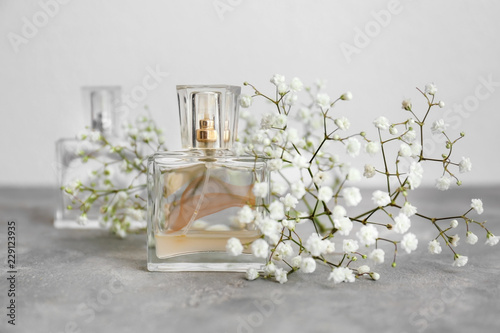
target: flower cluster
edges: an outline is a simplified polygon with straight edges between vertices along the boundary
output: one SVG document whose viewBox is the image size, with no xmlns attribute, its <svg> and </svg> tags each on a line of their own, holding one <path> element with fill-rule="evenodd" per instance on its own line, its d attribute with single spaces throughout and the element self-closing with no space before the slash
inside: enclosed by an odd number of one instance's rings
<svg viewBox="0 0 500 333">
<path fill-rule="evenodd" d="M 156 125 L 153 120 L 147 117 L 142 116 L 137 118 L 135 122 L 126 126 L 126 135 L 123 139 L 105 135 L 98 131 L 85 130 L 78 135 L 79 143 L 77 154 L 80 165 L 90 165 L 88 175 L 78 175 L 78 178 L 65 179 L 65 183 L 61 188 L 65 196 L 69 197 L 71 203 L 64 208 L 68 210 L 79 210 L 78 224 L 86 224 L 89 219 L 89 214 L 98 215 L 92 217 L 98 219 L 102 227 L 110 230 L 121 238 L 125 237 L 132 229 L 137 230 L 145 229 L 146 225 L 145 221 L 146 199 L 144 199 L 146 188 L 147 156 L 155 151 L 167 149 L 163 146 L 165 140 L 160 129 Z"/>
<path fill-rule="evenodd" d="M 461 213 L 446 217 L 430 217 L 414 205 L 411 193 L 422 184 L 425 163 L 436 163 L 442 166 L 442 172 L 436 180 L 436 188 L 443 191 L 449 189 L 452 183 L 461 184 L 456 174 L 470 171 L 472 167 L 470 159 L 463 156 L 459 162 L 452 159 L 453 146 L 466 135 L 462 133 L 454 140 L 447 132 L 447 124 L 442 120 L 435 121 L 430 128 L 434 135 L 445 135 L 445 152 L 439 157 L 430 156 L 424 149 L 424 130 L 429 113 L 435 107 L 444 108 L 444 102 L 434 100 L 438 90 L 434 84 L 428 84 L 423 91 L 419 91 L 427 103 L 427 110 L 420 117 L 413 109 L 411 100 L 407 99 L 402 102 L 402 108 L 407 116 L 401 122 L 392 122 L 382 116 L 375 118 L 373 122 L 377 136 L 371 140 L 365 132 L 349 133 L 351 123 L 348 118 L 333 111 L 338 102 L 352 100 L 352 94 L 347 92 L 334 99 L 324 92 L 324 81 L 317 81 L 313 87 L 306 87 L 297 77 L 287 82 L 284 76 L 276 74 L 270 80 L 274 87 L 273 95 L 266 95 L 248 82 L 243 83 L 252 88 L 254 94 L 241 96 L 241 118 L 247 122 L 243 136 L 235 146 L 235 154 L 248 154 L 267 159 L 272 175 L 270 184 L 256 183 L 252 193 L 259 198 L 271 197 L 270 202 L 259 207 L 244 206 L 234 218 L 243 223 L 253 223 L 263 235 L 253 242 L 243 244 L 235 237 L 227 242 L 227 252 L 232 255 L 240 255 L 246 247 L 257 257 L 267 259 L 261 271 L 251 269 L 246 273 L 249 281 L 259 277 L 273 278 L 280 283 L 285 283 L 289 274 L 299 271 L 306 273 L 314 273 L 317 263 L 328 265 L 332 271 L 327 278 L 335 283 L 352 282 L 363 275 L 377 281 L 380 276 L 364 263 L 356 266 L 358 260 L 379 264 L 385 261 L 385 242 L 393 251 L 392 266 L 396 265 L 397 249 L 402 248 L 407 254 L 415 251 L 419 245 L 417 237 L 411 230 L 413 219 L 426 220 L 438 233 L 428 244 L 429 253 L 441 253 L 443 243 L 453 254 L 453 265 L 461 267 L 467 263 L 468 258 L 456 252 L 459 236 L 452 232 L 461 222 L 464 227 L 468 244 L 475 244 L 479 239 L 469 228 L 475 226 L 485 230 L 487 244 L 496 245 L 500 239 L 485 228 L 484 222 L 476 221 L 471 215 L 484 213 L 481 199 L 472 199 L 470 206 Z M 361 214 L 350 214 L 347 210 L 359 206 L 363 199 L 360 189 L 354 185 L 363 178 L 384 177 L 385 188 L 374 191 L 371 196 L 372 208 Z M 268 101 L 273 111 L 263 115 L 261 121 L 247 110 L 257 97 Z M 381 156 L 380 165 L 366 164 L 362 170 L 352 166 L 348 159 L 359 156 L 363 152 L 372 156 Z M 307 102 L 299 103 L 299 95 L 303 91 L 308 97 Z M 299 128 L 292 126 L 297 120 L 304 125 Z M 393 235 L 394 239 L 386 238 L 386 234 Z"/>
</svg>

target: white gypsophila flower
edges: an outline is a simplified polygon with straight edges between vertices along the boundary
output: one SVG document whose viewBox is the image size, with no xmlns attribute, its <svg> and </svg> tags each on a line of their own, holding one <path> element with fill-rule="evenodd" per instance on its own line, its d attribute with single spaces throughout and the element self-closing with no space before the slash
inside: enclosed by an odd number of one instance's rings
<svg viewBox="0 0 500 333">
<path fill-rule="evenodd" d="M 408 130 L 402 137 L 403 140 L 408 143 L 413 143 L 415 140 L 417 136 L 416 132 L 413 130 Z"/>
<path fill-rule="evenodd" d="M 254 268 L 249 268 L 246 272 L 246 279 L 250 281 L 252 281 L 258 278 L 259 276 L 259 272 Z"/>
<path fill-rule="evenodd" d="M 410 202 L 405 202 L 402 207 L 400 211 L 400 212 L 408 217 L 410 217 L 416 214 L 417 212 L 417 208 L 409 203 Z"/>
<path fill-rule="evenodd" d="M 311 165 L 303 155 L 296 154 L 292 161 L 292 164 L 296 167 L 300 169 L 304 168 L 305 169 L 309 167 Z"/>
<path fill-rule="evenodd" d="M 284 100 L 286 105 L 290 105 L 290 106 L 295 104 L 296 103 L 298 99 L 298 95 L 294 93 L 288 93 L 290 94 L 286 95 Z"/>
<path fill-rule="evenodd" d="M 437 91 L 437 88 L 435 84 L 433 83 L 427 83 L 425 87 L 425 93 L 430 95 L 434 95 Z"/>
<path fill-rule="evenodd" d="M 399 131 L 398 130 L 395 126 L 393 126 L 393 125 L 389 127 L 389 133 L 392 135 L 397 135 Z"/>
<path fill-rule="evenodd" d="M 484 212 L 482 200 L 480 199 L 472 199 L 471 202 L 471 208 L 473 209 L 480 215 Z"/>
<path fill-rule="evenodd" d="M 355 281 L 355 275 L 354 275 L 352 270 L 346 267 L 337 267 L 332 270 L 332 271 L 329 276 L 328 280 L 332 280 L 336 284 L 343 282 L 349 282 L 351 283 Z"/>
<path fill-rule="evenodd" d="M 264 239 L 260 238 L 253 242 L 251 246 L 252 254 L 256 257 L 262 258 L 266 258 L 268 254 L 269 249 L 269 245 L 268 244 Z"/>
<path fill-rule="evenodd" d="M 249 110 L 240 110 L 239 113 L 239 118 L 242 119 L 247 120 L 249 119 L 251 114 Z"/>
<path fill-rule="evenodd" d="M 335 244 L 329 240 L 327 239 L 326 238 L 323 242 L 326 244 L 326 248 L 325 252 L 326 254 L 330 254 L 334 252 L 335 250 Z"/>
<path fill-rule="evenodd" d="M 450 227 L 452 228 L 456 228 L 458 225 L 458 220 L 454 219 L 450 222 Z"/>
<path fill-rule="evenodd" d="M 370 156 L 374 156 L 376 154 L 380 151 L 380 144 L 377 142 L 370 141 L 372 142 L 368 142 L 365 146 L 365 150 Z"/>
<path fill-rule="evenodd" d="M 349 91 L 345 92 L 345 93 L 341 95 L 340 99 L 343 100 L 348 101 L 352 100 L 353 97 L 351 92 Z"/>
<path fill-rule="evenodd" d="M 304 183 L 301 181 L 295 181 L 297 182 L 293 182 L 290 187 L 292 195 L 296 197 L 296 198 L 300 200 L 305 194 L 306 192 Z"/>
<path fill-rule="evenodd" d="M 402 157 L 408 157 L 412 156 L 412 150 L 410 146 L 409 145 L 405 143 L 401 143 L 400 148 L 398 154 Z"/>
<path fill-rule="evenodd" d="M 334 193 L 333 192 L 332 188 L 329 186 L 323 186 L 319 188 L 318 193 L 318 199 L 319 201 L 323 201 L 326 205 L 332 198 Z"/>
<path fill-rule="evenodd" d="M 301 107 L 298 111 L 298 119 L 302 121 L 307 124 L 311 118 L 311 111 L 309 108 L 305 107 Z"/>
<path fill-rule="evenodd" d="M 437 179 L 436 180 L 435 187 L 440 190 L 443 191 L 444 191 L 448 190 L 451 184 L 451 180 L 453 180 L 447 175 L 445 175 Z"/>
<path fill-rule="evenodd" d="M 421 144 L 417 142 L 413 142 L 410 146 L 410 147 L 412 151 L 412 156 L 417 157 L 419 157 L 421 153 L 422 149 L 422 145 Z"/>
<path fill-rule="evenodd" d="M 275 280 L 281 284 L 283 284 L 287 282 L 287 272 L 281 268 L 277 268 L 275 271 Z"/>
<path fill-rule="evenodd" d="M 407 253 L 411 253 L 413 251 L 417 249 L 418 244 L 418 240 L 414 234 L 412 233 L 408 233 L 404 235 L 402 241 L 401 239 L 401 244 L 403 248 Z"/>
<path fill-rule="evenodd" d="M 325 93 L 318 93 L 316 97 L 316 103 L 323 109 L 328 109 L 330 106 L 330 102 L 331 100 L 329 95 Z"/>
<path fill-rule="evenodd" d="M 281 224 L 280 224 L 275 220 L 274 220 L 268 216 L 262 217 L 258 216 L 255 221 L 255 224 L 263 234 L 273 240 L 277 237 L 279 233 L 281 228 Z"/>
<path fill-rule="evenodd" d="M 303 84 L 301 80 L 299 78 L 295 77 L 291 80 L 290 85 L 290 87 L 293 91 L 298 92 L 300 92 L 303 88 Z"/>
<path fill-rule="evenodd" d="M 287 228 L 292 231 L 294 231 L 296 223 L 297 223 L 295 219 L 283 219 L 281 222 L 282 226 Z"/>
<path fill-rule="evenodd" d="M 232 149 L 236 156 L 240 156 L 245 154 L 245 149 L 244 145 L 240 142 L 235 142 L 233 145 Z"/>
<path fill-rule="evenodd" d="M 472 169 L 472 164 L 470 158 L 462 157 L 462 159 L 460 163 L 459 164 L 459 172 L 462 173 L 470 172 Z"/>
<path fill-rule="evenodd" d="M 375 249 L 371 251 L 371 252 L 368 256 L 371 260 L 378 264 L 380 264 L 384 262 L 385 260 L 385 251 L 381 249 Z"/>
<path fill-rule="evenodd" d="M 229 255 L 233 256 L 237 256 L 241 254 L 243 250 L 243 246 L 238 238 L 232 237 L 233 238 L 229 238 L 226 244 L 226 251 Z"/>
<path fill-rule="evenodd" d="M 499 237 L 492 234 L 493 233 L 488 232 L 487 234 L 487 238 L 485 244 L 492 246 L 497 245 L 499 242 Z"/>
<path fill-rule="evenodd" d="M 441 109 L 442 108 L 445 106 L 445 103 L 442 101 L 439 101 L 438 105 Z"/>
<path fill-rule="evenodd" d="M 439 119 L 439 120 L 433 122 L 432 127 L 431 125 L 431 130 L 433 134 L 440 134 L 444 132 L 445 131 L 449 125 L 445 123 L 443 119 Z"/>
<path fill-rule="evenodd" d="M 373 165 L 367 164 L 364 167 L 364 171 L 363 176 L 367 178 L 371 178 L 375 176 L 376 174 L 376 169 Z"/>
<path fill-rule="evenodd" d="M 402 102 L 402 109 L 409 111 L 411 110 L 412 106 L 411 99 L 407 98 L 409 99 L 404 99 Z"/>
<path fill-rule="evenodd" d="M 286 126 L 288 118 L 287 115 L 283 114 L 277 114 L 279 115 L 274 115 L 274 119 L 273 126 L 279 128 L 283 128 Z"/>
<path fill-rule="evenodd" d="M 357 241 L 352 239 L 344 239 L 343 242 L 343 252 L 345 253 L 349 253 L 357 251 L 359 249 L 359 245 Z"/>
<path fill-rule="evenodd" d="M 377 190 L 373 192 L 372 196 L 372 200 L 377 206 L 382 207 L 390 204 L 391 203 L 391 199 L 388 193 L 383 191 Z"/>
<path fill-rule="evenodd" d="M 284 218 L 285 217 L 284 208 L 284 204 L 279 201 L 275 200 L 270 204 L 268 208 L 269 210 L 271 219 L 278 220 L 280 220 Z"/>
<path fill-rule="evenodd" d="M 274 74 L 270 81 L 272 83 L 276 86 L 285 82 L 285 77 L 282 75 L 278 74 Z"/>
<path fill-rule="evenodd" d="M 258 182 L 256 183 L 255 183 L 253 188 L 252 191 L 255 196 L 259 198 L 264 198 L 268 195 L 269 189 L 268 183 L 264 182 Z"/>
<path fill-rule="evenodd" d="M 343 282 L 345 279 L 345 275 L 343 267 L 339 267 L 333 269 L 328 278 L 328 280 L 334 280 L 332 281 L 336 284 Z"/>
<path fill-rule="evenodd" d="M 470 231 L 469 230 L 466 234 L 466 241 L 467 243 L 472 245 L 476 244 L 478 240 L 478 236 L 473 233 Z"/>
<path fill-rule="evenodd" d="M 263 269 L 262 269 L 265 276 L 269 276 L 275 273 L 276 269 L 276 265 L 274 263 L 270 262 L 265 265 L 264 265 Z"/>
<path fill-rule="evenodd" d="M 361 196 L 359 188 L 353 187 L 347 187 L 342 190 L 342 195 L 345 201 L 346 205 L 346 206 L 350 207 L 351 206 L 357 206 L 362 200 L 362 196 Z"/>
<path fill-rule="evenodd" d="M 271 184 L 271 193 L 280 196 L 282 196 L 287 192 L 288 188 L 287 184 L 283 182 L 272 181 Z M 305 194 L 305 189 L 304 192 Z"/>
<path fill-rule="evenodd" d="M 342 130 L 348 130 L 350 126 L 350 121 L 344 116 L 341 117 L 334 120 L 334 121 L 338 128 Z"/>
<path fill-rule="evenodd" d="M 347 212 L 345 208 L 340 205 L 336 205 L 332 210 L 332 215 L 333 219 L 339 219 L 345 217 L 347 214 Z"/>
<path fill-rule="evenodd" d="M 408 231 L 411 226 L 411 222 L 409 218 L 404 214 L 400 213 L 399 215 L 394 218 L 395 223 L 393 229 L 396 233 L 402 234 Z"/>
<path fill-rule="evenodd" d="M 458 267 L 462 267 L 466 265 L 468 261 L 468 257 L 466 256 L 464 256 L 457 254 L 456 253 L 455 258 L 453 264 L 453 266 Z"/>
<path fill-rule="evenodd" d="M 345 144 L 346 146 L 346 150 L 347 154 L 351 157 L 355 157 L 359 155 L 361 144 L 358 139 L 354 137 L 351 137 L 347 139 Z"/>
<path fill-rule="evenodd" d="M 361 275 L 366 274 L 370 272 L 370 267 L 366 265 L 361 265 L 363 266 L 359 266 L 357 269 L 358 274 Z"/>
<path fill-rule="evenodd" d="M 428 251 L 432 254 L 437 254 L 441 253 L 442 249 L 440 243 L 435 239 L 431 241 L 430 241 L 428 245 Z"/>
<path fill-rule="evenodd" d="M 96 142 L 100 141 L 102 137 L 100 132 L 96 131 L 90 131 L 88 134 L 88 138 L 90 142 Z"/>
<path fill-rule="evenodd" d="M 423 171 L 424 171 L 422 166 L 421 163 L 417 163 L 416 161 L 412 161 L 409 168 L 408 178 L 408 182 L 410 186 L 410 189 L 415 189 L 419 187 L 421 183 L 423 176 Z"/>
<path fill-rule="evenodd" d="M 247 108 L 251 106 L 252 104 L 252 97 L 249 95 L 244 94 L 240 96 L 240 106 L 244 108 Z"/>
<path fill-rule="evenodd" d="M 369 272 L 370 277 L 375 281 L 379 280 L 380 278 L 380 274 L 375 272 L 371 272 L 370 274 Z"/>
<path fill-rule="evenodd" d="M 81 225 L 86 225 L 88 221 L 88 219 L 87 214 L 83 213 L 82 214 L 78 216 L 77 221 L 78 224 Z"/>
<path fill-rule="evenodd" d="M 388 129 L 390 125 L 388 120 L 387 118 L 383 116 L 380 116 L 374 120 L 373 123 L 375 127 L 381 130 L 386 130 Z"/>
<path fill-rule="evenodd" d="M 132 219 L 136 221 L 142 221 L 144 218 L 144 214 L 143 210 L 140 209 L 128 208 L 126 210 L 126 215 L 127 215 Z"/>
<path fill-rule="evenodd" d="M 318 171 L 313 177 L 313 181 L 316 185 L 320 186 L 324 183 L 328 181 L 330 178 L 329 174 L 325 172 L 321 171 Z"/>
<path fill-rule="evenodd" d="M 278 171 L 282 169 L 283 165 L 283 161 L 280 159 L 271 159 L 268 164 L 269 170 L 272 171 Z"/>
<path fill-rule="evenodd" d="M 326 252 L 328 244 L 322 240 L 320 235 L 316 233 L 312 233 L 308 238 L 305 244 L 305 248 L 310 252 L 312 256 L 319 256 L 324 253 Z"/>
<path fill-rule="evenodd" d="M 313 258 L 309 257 L 307 257 L 302 259 L 300 266 L 301 271 L 305 273 L 312 273 L 315 271 L 316 267 L 316 262 Z"/>
<path fill-rule="evenodd" d="M 338 228 L 338 233 L 341 235 L 345 236 L 349 235 L 353 227 L 353 224 L 351 220 L 347 217 L 342 217 L 340 218 L 334 218 L 334 225 L 337 230 Z"/>
<path fill-rule="evenodd" d="M 273 258 L 276 260 L 281 260 L 284 258 L 288 258 L 293 256 L 294 252 L 292 247 L 289 242 L 280 242 L 276 247 L 273 253 Z"/>
<path fill-rule="evenodd" d="M 143 142 L 148 143 L 152 141 L 154 137 L 154 134 L 151 132 L 147 131 L 144 131 L 140 132 L 139 136 Z"/>
<path fill-rule="evenodd" d="M 300 255 L 296 255 L 298 256 L 293 257 L 290 262 L 291 266 L 294 268 L 299 268 L 301 266 L 302 258 Z"/>
<path fill-rule="evenodd" d="M 284 83 L 280 83 L 277 87 L 278 93 L 282 95 L 288 92 L 289 90 L 289 89 L 288 85 Z"/>
<path fill-rule="evenodd" d="M 457 247 L 458 245 L 458 241 L 459 243 L 460 238 L 457 233 L 456 235 L 455 233 L 455 235 L 449 237 L 449 241 L 452 246 Z"/>
<path fill-rule="evenodd" d="M 287 141 L 293 144 L 297 144 L 301 139 L 299 136 L 297 129 L 288 127 L 290 128 L 287 128 L 285 134 L 286 132 Z"/>
<path fill-rule="evenodd" d="M 287 211 L 293 208 L 295 208 L 298 203 L 298 200 L 292 194 L 288 193 L 287 194 L 285 197 L 281 197 L 280 200 L 284 205 L 285 206 L 285 210 Z"/>
<path fill-rule="evenodd" d="M 275 120 L 276 119 L 274 114 L 268 113 L 264 115 L 263 115 L 261 119 L 261 125 L 260 123 L 261 129 L 265 130 L 270 129 L 274 126 Z M 263 133 L 265 132 L 261 132 L 259 133 Z"/>
<path fill-rule="evenodd" d="M 351 167 L 348 172 L 347 175 L 346 179 L 350 181 L 356 182 L 361 180 L 361 174 L 359 170 L 357 168 Z"/>
<path fill-rule="evenodd" d="M 356 234 L 362 245 L 367 245 L 367 246 L 375 244 L 376 240 L 378 237 L 378 230 L 371 224 L 361 227 L 360 229 Z"/>
</svg>

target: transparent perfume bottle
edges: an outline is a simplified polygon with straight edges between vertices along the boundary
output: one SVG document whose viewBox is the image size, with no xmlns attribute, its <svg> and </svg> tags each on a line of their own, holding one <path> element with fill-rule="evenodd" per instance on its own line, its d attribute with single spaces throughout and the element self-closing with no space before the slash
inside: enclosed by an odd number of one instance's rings
<svg viewBox="0 0 500 333">
<path fill-rule="evenodd" d="M 251 242 L 261 236 L 259 230 L 251 224 L 240 225 L 234 218 L 239 209 L 245 205 L 259 207 L 269 199 L 256 198 L 251 190 L 256 182 L 270 182 L 266 161 L 250 156 L 235 156 L 230 150 L 237 134 L 239 86 L 177 86 L 181 131 L 182 147 L 188 150 L 173 152 L 161 152 L 151 155 L 148 162 L 148 270 L 153 271 L 244 271 L 251 267 L 260 268 L 264 260 L 253 257 L 247 249 L 241 256 L 231 256 L 226 253 L 225 247 L 228 239 L 234 237 L 240 239 L 243 244 Z"/>
<path fill-rule="evenodd" d="M 114 107 L 119 104 L 121 88 L 116 86 L 103 86 L 99 87 L 82 87 L 83 98 L 86 109 L 90 111 L 91 125 L 87 134 L 88 139 L 84 140 L 80 138 L 64 138 L 56 141 L 56 151 L 58 178 L 59 187 L 75 188 L 77 183 L 100 190 L 106 190 L 111 184 L 116 187 L 125 186 L 127 180 L 120 177 L 119 173 L 115 172 L 117 157 L 103 147 L 102 141 L 98 140 L 101 136 L 110 142 L 118 144 L 122 139 L 123 124 L 125 115 Z M 81 221 L 82 211 L 78 208 L 85 199 L 76 189 L 69 193 L 61 190 L 54 223 L 55 228 L 67 228 L 90 229 L 101 228 L 104 226 L 98 221 L 99 211 L 99 201 L 92 205 L 92 209 L 86 213 L 86 221 Z M 114 173 L 114 177 L 108 176 L 104 185 L 105 180 L 97 171 L 102 171 L 109 174 Z M 109 164 L 104 171 L 103 166 Z"/>
</svg>

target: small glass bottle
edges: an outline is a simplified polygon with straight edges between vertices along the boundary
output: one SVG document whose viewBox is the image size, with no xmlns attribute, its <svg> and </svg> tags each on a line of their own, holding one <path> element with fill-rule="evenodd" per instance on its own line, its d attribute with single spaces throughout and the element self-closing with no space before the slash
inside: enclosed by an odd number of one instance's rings
<svg viewBox="0 0 500 333">
<path fill-rule="evenodd" d="M 117 158 L 103 148 L 101 137 L 105 137 L 110 142 L 119 143 L 122 139 L 122 134 L 125 115 L 115 107 L 119 102 L 121 89 L 117 86 L 101 86 L 99 87 L 86 87 L 82 88 L 83 97 L 85 108 L 90 111 L 91 123 L 89 131 L 84 135 L 88 137 L 85 141 L 80 138 L 64 138 L 56 141 L 56 148 L 58 179 L 59 186 L 68 189 L 70 193 L 64 190 L 60 191 L 60 196 L 54 223 L 55 228 L 97 229 L 102 227 L 98 220 L 99 213 L 97 204 L 92 205 L 92 209 L 86 213 L 84 221 L 82 221 L 82 211 L 78 208 L 86 198 L 82 198 L 78 195 L 77 184 L 80 184 L 102 190 L 112 185 L 119 188 L 121 181 L 125 184 L 125 180 L 120 178 L 118 172 L 114 176 L 112 183 L 110 179 Z M 98 170 L 101 170 L 109 176 L 106 181 L 103 177 L 99 178 Z M 105 169 L 102 167 L 109 162 L 110 166 Z"/>
<path fill-rule="evenodd" d="M 256 198 L 251 190 L 256 182 L 270 182 L 267 166 L 264 160 L 251 156 L 235 156 L 230 149 L 237 135 L 239 86 L 215 86 L 177 86 L 181 131 L 182 146 L 186 151 L 156 153 L 150 156 L 148 163 L 148 271 L 244 271 L 249 268 L 260 268 L 264 261 L 250 254 L 247 247 L 241 256 L 232 256 L 226 253 L 225 247 L 229 238 L 236 237 L 244 244 L 249 243 L 261 236 L 259 230 L 251 224 L 239 225 L 234 218 L 239 208 L 245 205 L 257 206 L 267 203 L 268 199 Z"/>
</svg>

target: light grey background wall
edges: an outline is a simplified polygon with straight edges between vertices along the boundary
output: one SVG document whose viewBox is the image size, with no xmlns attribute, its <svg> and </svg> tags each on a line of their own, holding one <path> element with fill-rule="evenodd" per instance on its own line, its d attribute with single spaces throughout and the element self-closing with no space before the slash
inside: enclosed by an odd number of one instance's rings
<svg viewBox="0 0 500 333">
<path fill-rule="evenodd" d="M 455 134 L 463 130 L 469 134 L 457 154 L 470 156 L 474 164 L 474 172 L 463 177 L 465 183 L 482 184 L 499 183 L 498 128 L 500 121 L 500 46 L 498 42 L 500 30 L 500 2 L 492 0 L 400 1 L 212 0 L 141 1 L 123 0 L 46 0 L 34 1 L 0 0 L 0 186 L 55 185 L 54 143 L 58 138 L 75 136 L 89 121 L 82 107 L 80 87 L 87 85 L 121 85 L 126 94 L 136 93 L 131 102 L 133 114 L 139 114 L 144 104 L 148 104 L 155 119 L 165 128 L 169 147 L 179 149 L 179 137 L 175 85 L 190 83 L 216 83 L 239 84 L 246 80 L 267 88 L 271 74 L 280 73 L 290 79 L 296 75 L 307 83 L 319 78 L 328 79 L 328 92 L 333 96 L 350 89 L 355 99 L 337 111 L 351 118 L 355 128 L 371 128 L 371 120 L 382 113 L 395 120 L 401 115 L 400 102 L 405 97 L 412 97 L 417 106 L 422 106 L 415 87 L 434 81 L 439 89 L 439 96 L 447 105 L 433 119 L 445 116 Z M 157 83 L 142 97 L 137 91 L 151 71 L 157 71 Z"/>
</svg>

